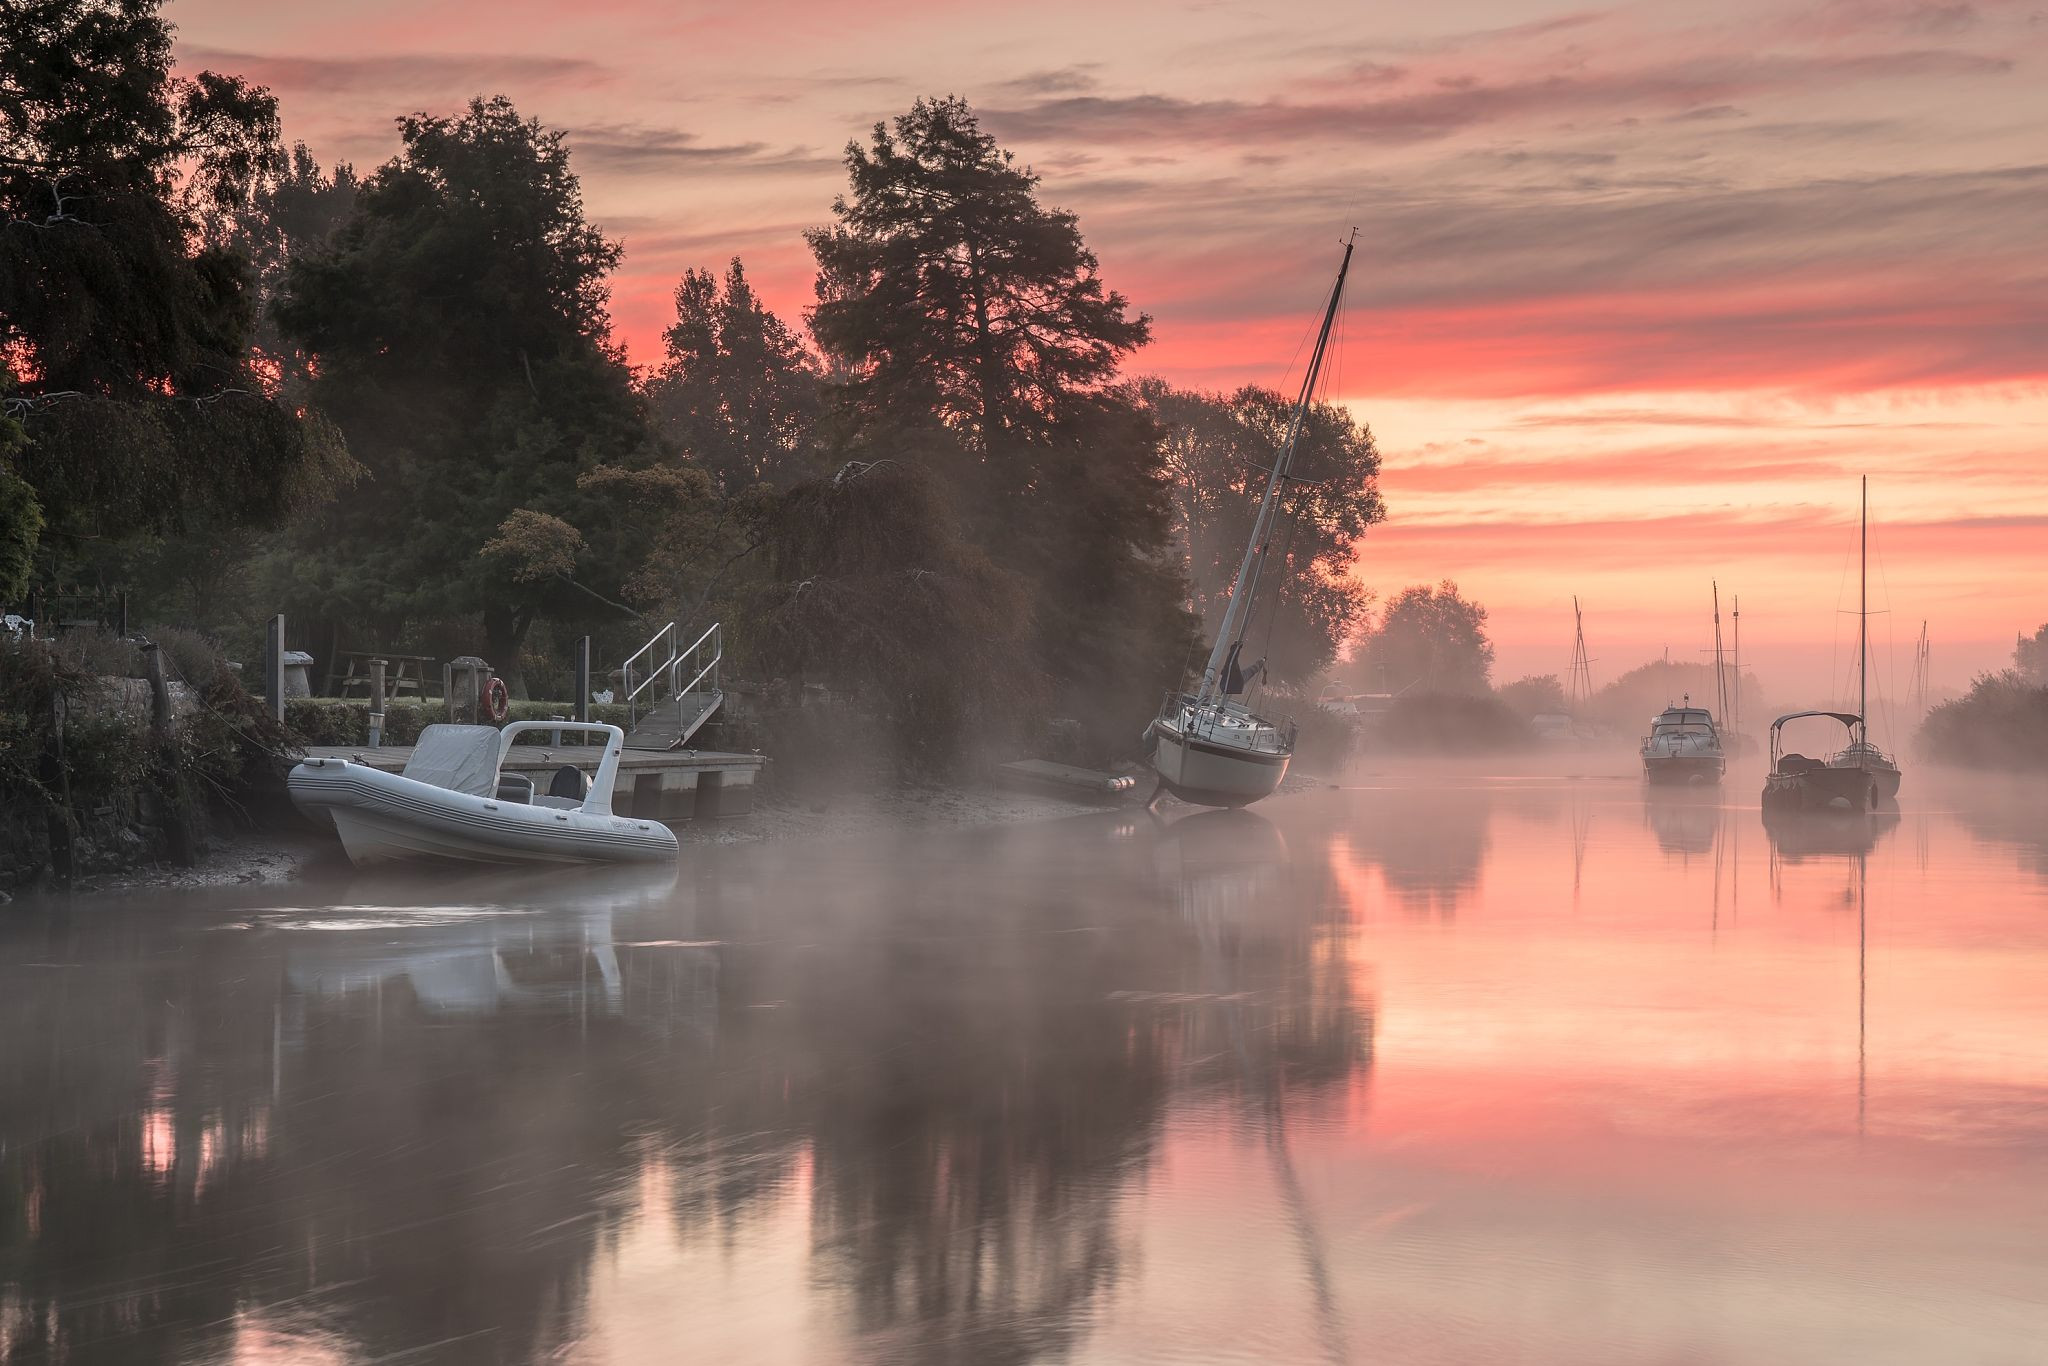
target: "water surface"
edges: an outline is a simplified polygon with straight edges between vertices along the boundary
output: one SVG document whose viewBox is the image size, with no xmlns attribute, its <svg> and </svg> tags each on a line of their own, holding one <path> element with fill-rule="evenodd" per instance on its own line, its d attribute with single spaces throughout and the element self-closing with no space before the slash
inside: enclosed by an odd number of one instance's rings
<svg viewBox="0 0 2048 1366">
<path fill-rule="evenodd" d="M 972 834 L 905 834 L 859 844 L 687 849 L 680 873 L 322 880 L 291 888 L 19 902 L 0 917 L 0 1357 L 75 1362 L 1162 1362 L 1899 1363 L 2040 1361 L 2048 1335 L 2048 811 L 2042 790 L 1910 779 L 1902 811 L 1764 827 L 1747 779 L 1718 794 L 1647 794 L 1635 780 L 1369 776 L 1239 813 L 1094 817 Z"/>
</svg>

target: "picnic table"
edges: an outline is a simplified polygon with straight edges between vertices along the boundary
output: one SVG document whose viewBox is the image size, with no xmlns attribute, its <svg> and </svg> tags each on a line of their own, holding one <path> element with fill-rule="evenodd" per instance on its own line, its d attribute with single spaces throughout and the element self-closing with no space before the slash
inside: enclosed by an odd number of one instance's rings
<svg viewBox="0 0 2048 1366">
<path fill-rule="evenodd" d="M 387 698 L 397 698 L 409 693 L 425 700 L 429 681 L 438 682 L 438 678 L 431 678 L 431 666 L 436 662 L 434 657 L 372 651 L 337 651 L 330 662 L 327 693 L 334 696 L 349 697 L 353 689 L 360 689 L 363 696 L 369 697 L 372 685 L 370 661 L 381 658 L 386 661 L 385 685 Z"/>
</svg>

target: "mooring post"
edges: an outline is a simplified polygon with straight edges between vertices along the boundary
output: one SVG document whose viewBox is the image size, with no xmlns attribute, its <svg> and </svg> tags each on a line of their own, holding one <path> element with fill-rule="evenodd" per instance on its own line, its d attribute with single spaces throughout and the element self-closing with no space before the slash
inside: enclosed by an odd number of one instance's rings
<svg viewBox="0 0 2048 1366">
<path fill-rule="evenodd" d="M 282 723 L 285 717 L 284 684 L 285 616 L 280 612 L 271 619 L 267 632 L 265 666 L 266 700 L 275 720 Z"/>
<path fill-rule="evenodd" d="M 442 677 L 443 695 L 447 721 L 452 724 L 456 718 L 453 684 L 454 671 L 452 663 L 444 663 L 442 667 Z"/>
<path fill-rule="evenodd" d="M 198 840 L 193 824 L 193 803 L 175 745 L 175 720 L 160 646 L 151 640 L 141 644 L 146 675 L 152 694 L 152 738 L 161 774 L 161 791 L 166 832 L 173 862 L 186 868 L 197 864 Z"/>
<path fill-rule="evenodd" d="M 576 649 L 574 719 L 579 723 L 587 724 L 590 720 L 591 688 L 591 636 L 585 635 L 579 638 Z"/>
<path fill-rule="evenodd" d="M 371 689 L 367 744 L 372 748 L 381 747 L 385 718 L 385 697 L 387 661 L 381 658 L 374 658 L 369 661 Z"/>
</svg>

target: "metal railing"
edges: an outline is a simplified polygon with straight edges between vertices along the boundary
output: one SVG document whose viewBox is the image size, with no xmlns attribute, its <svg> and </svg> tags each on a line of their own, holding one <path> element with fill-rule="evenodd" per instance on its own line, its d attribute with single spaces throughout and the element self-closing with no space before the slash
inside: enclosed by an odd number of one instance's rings
<svg viewBox="0 0 2048 1366">
<path fill-rule="evenodd" d="M 717 676 L 722 657 L 722 624 L 714 623 L 685 648 L 675 648 L 680 636 L 679 623 L 669 622 L 623 663 L 621 679 L 628 711 L 628 730 L 637 723 L 641 709 L 652 712 L 657 705 L 674 701 L 679 707 L 682 696 L 693 692 L 708 679 L 712 690 L 717 691 Z M 669 682 L 668 695 L 641 700 L 663 678 Z M 634 682 L 636 665 L 651 659 L 638 683 Z M 696 670 L 687 683 L 678 683 L 686 666 Z"/>
</svg>

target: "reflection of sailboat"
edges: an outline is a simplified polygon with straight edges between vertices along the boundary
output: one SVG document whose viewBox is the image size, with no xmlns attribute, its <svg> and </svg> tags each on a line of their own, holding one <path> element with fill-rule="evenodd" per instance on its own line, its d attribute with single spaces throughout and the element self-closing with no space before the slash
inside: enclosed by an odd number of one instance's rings
<svg viewBox="0 0 2048 1366">
<path fill-rule="evenodd" d="M 1666 853 L 1686 856 L 1704 854 L 1713 850 L 1724 815 L 1718 792 L 1652 787 L 1645 790 L 1645 822 L 1654 833 L 1660 848 Z"/>
<path fill-rule="evenodd" d="M 1253 713 L 1242 698 L 1264 665 L 1244 665 L 1241 660 L 1252 605 L 1266 562 L 1283 492 L 1316 387 L 1341 298 L 1353 246 L 1347 243 L 1287 435 L 1276 458 L 1197 693 L 1170 693 L 1145 734 L 1149 760 L 1163 788 L 1186 801 L 1205 806 L 1241 807 L 1271 794 L 1282 781 L 1293 753 L 1296 730 Z"/>
</svg>

